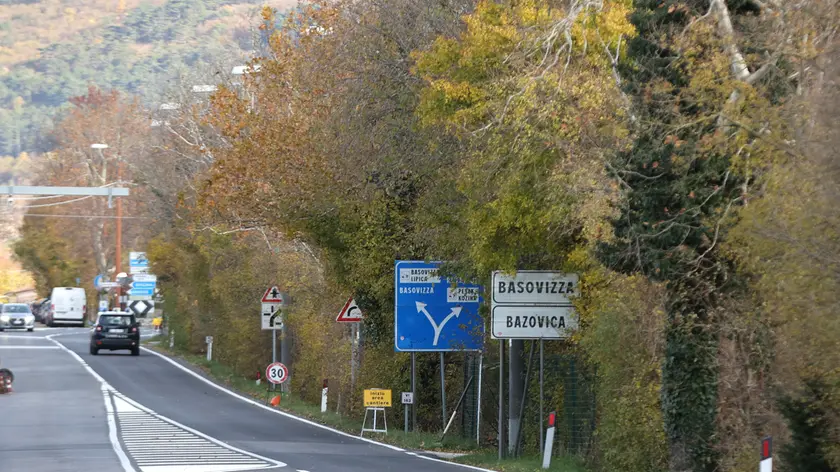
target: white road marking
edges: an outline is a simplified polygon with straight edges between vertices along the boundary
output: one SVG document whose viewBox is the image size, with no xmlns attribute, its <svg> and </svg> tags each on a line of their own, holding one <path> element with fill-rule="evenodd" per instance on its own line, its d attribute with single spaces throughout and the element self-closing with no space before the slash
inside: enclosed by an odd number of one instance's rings
<svg viewBox="0 0 840 472">
<path fill-rule="evenodd" d="M 45 337 L 73 357 L 95 378 L 100 382 L 108 415 L 109 437 L 125 472 L 137 472 L 128 458 L 129 454 L 142 472 L 234 472 L 248 470 L 270 469 L 285 467 L 284 463 L 239 449 L 156 413 L 122 394 L 111 386 L 76 353 L 54 339 L 53 335 Z M 128 455 L 123 451 L 122 443 L 128 451 Z"/>
<path fill-rule="evenodd" d="M 56 346 L 49 346 L 27 345 L 0 345 L 0 349 L 6 349 L 10 350 L 15 349 L 60 349 Z"/>
<path fill-rule="evenodd" d="M 328 426 L 305 419 L 286 412 L 269 407 L 251 399 L 245 397 L 235 392 L 215 383 L 178 363 L 170 358 L 153 350 L 140 346 L 143 351 L 157 356 L 181 370 L 207 384 L 227 394 L 252 405 L 279 415 L 319 428 L 332 432 L 339 435 L 366 442 L 376 445 L 384 447 L 430 461 L 443 463 L 462 468 L 484 472 L 496 472 L 496 471 L 475 466 L 467 465 L 421 455 L 401 448 L 367 438 L 361 437 L 332 428 Z"/>
</svg>

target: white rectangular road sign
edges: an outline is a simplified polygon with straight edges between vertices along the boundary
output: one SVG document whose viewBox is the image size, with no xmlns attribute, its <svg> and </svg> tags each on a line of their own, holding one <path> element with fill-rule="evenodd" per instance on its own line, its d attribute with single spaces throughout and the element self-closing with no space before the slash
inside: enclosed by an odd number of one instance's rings
<svg viewBox="0 0 840 472">
<path fill-rule="evenodd" d="M 281 305 L 277 303 L 262 303 L 261 316 L 261 330 L 281 330 L 283 327 L 283 314 Z"/>
<path fill-rule="evenodd" d="M 538 306 L 526 307 L 497 305 L 492 308 L 492 325 L 493 339 L 561 339 L 568 338 L 573 330 L 578 328 L 578 318 L 572 306 Z"/>
<path fill-rule="evenodd" d="M 518 271 L 515 276 L 506 275 L 500 271 L 493 271 L 492 302 L 496 304 L 526 305 L 571 305 L 571 298 L 579 296 L 579 275 L 547 271 Z"/>
<path fill-rule="evenodd" d="M 145 273 L 140 273 L 136 274 L 133 274 L 133 282 L 151 282 L 156 283 L 157 279 L 156 275 Z"/>
<path fill-rule="evenodd" d="M 412 404 L 414 403 L 413 392 L 402 392 L 401 396 L 402 404 Z"/>
<path fill-rule="evenodd" d="M 494 271 L 492 281 L 491 314 L 491 337 L 495 339 L 566 339 L 578 326 L 578 319 L 572 304 L 572 299 L 579 296 L 579 275 L 553 271 L 519 271 L 514 275 L 508 275 L 500 271 Z"/>
</svg>

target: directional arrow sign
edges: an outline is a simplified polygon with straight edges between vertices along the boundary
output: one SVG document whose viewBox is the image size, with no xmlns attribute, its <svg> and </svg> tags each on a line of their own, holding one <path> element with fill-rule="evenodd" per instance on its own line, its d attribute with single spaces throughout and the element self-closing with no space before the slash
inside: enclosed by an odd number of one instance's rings
<svg viewBox="0 0 840 472">
<path fill-rule="evenodd" d="M 283 317 L 282 308 L 280 305 L 272 303 L 263 303 L 261 313 L 261 328 L 264 330 L 281 330 L 283 327 Z"/>
<path fill-rule="evenodd" d="M 481 289 L 479 285 L 448 281 L 439 273 L 441 262 L 407 261 L 395 261 L 395 351 L 473 351 L 482 349 L 484 333 L 484 323 L 478 312 L 481 301 Z"/>
</svg>

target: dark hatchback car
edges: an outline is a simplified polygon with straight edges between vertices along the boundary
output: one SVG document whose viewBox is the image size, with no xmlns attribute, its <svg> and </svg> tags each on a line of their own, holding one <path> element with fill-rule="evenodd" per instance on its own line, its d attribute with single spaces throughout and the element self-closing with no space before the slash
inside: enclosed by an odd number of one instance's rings
<svg viewBox="0 0 840 472">
<path fill-rule="evenodd" d="M 140 349 L 140 326 L 132 313 L 122 312 L 100 312 L 96 323 L 92 331 L 90 342 L 90 353 L 94 355 L 98 354 L 99 350 L 129 350 L 133 356 L 138 356 Z"/>
</svg>

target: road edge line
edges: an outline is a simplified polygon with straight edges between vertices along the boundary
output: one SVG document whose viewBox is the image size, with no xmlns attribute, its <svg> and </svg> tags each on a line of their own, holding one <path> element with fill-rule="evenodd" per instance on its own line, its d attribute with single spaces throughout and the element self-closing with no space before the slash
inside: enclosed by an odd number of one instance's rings
<svg viewBox="0 0 840 472">
<path fill-rule="evenodd" d="M 385 447 L 400 452 L 407 452 L 405 449 L 370 439 L 357 436 L 280 410 L 273 409 L 266 406 L 261 403 L 246 397 L 224 387 L 204 377 L 182 365 L 165 355 L 145 347 L 140 347 L 145 351 L 153 354 L 161 358 L 180 369 L 198 379 L 217 389 L 252 405 L 285 417 L 347 437 L 360 440 L 368 443 Z"/>
<path fill-rule="evenodd" d="M 115 416 L 115 413 L 109 392 L 113 388 L 97 373 L 76 353 L 51 337 L 55 335 L 48 335 L 45 338 L 57 345 L 62 350 L 67 353 L 83 366 L 94 378 L 100 382 L 100 388 L 102 392 L 105 405 L 107 421 L 109 432 L 109 438 L 113 449 L 125 472 L 137 472 L 137 470 L 133 467 L 129 458 L 125 453 L 119 440 Z"/>
<path fill-rule="evenodd" d="M 256 401 L 239 394 L 220 385 L 191 370 L 172 359 L 168 356 L 151 349 L 141 346 L 142 350 L 155 355 L 159 357 L 183 371 L 217 389 L 241 400 L 270 412 L 341 435 L 391 449 L 395 451 L 418 457 L 424 459 L 452 465 L 482 472 L 499 472 L 491 469 L 486 469 L 466 464 L 463 464 L 452 461 L 424 456 L 414 451 L 410 451 L 399 447 L 351 434 L 280 410 L 270 408 Z"/>
</svg>

